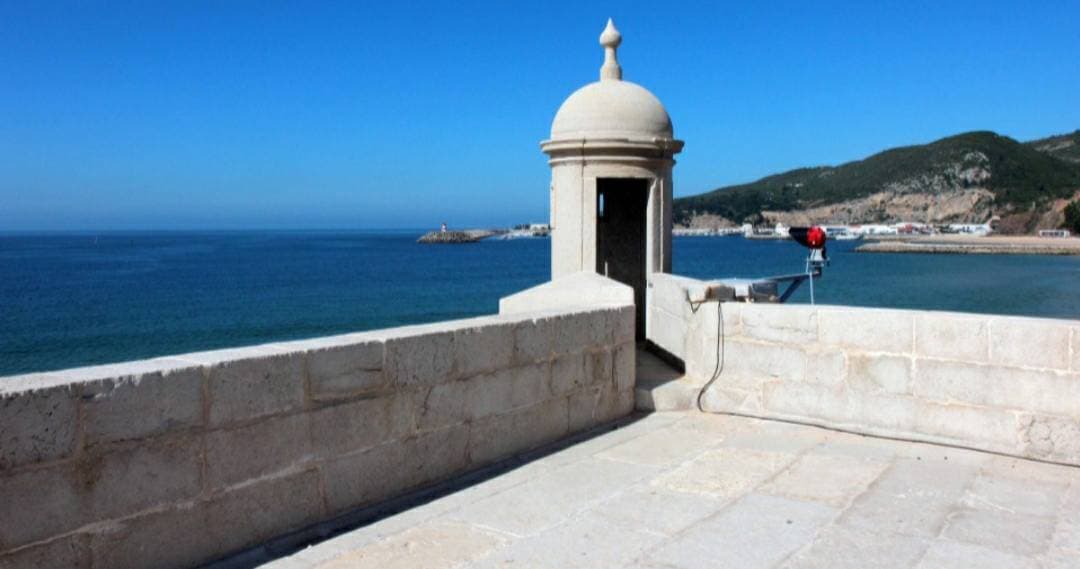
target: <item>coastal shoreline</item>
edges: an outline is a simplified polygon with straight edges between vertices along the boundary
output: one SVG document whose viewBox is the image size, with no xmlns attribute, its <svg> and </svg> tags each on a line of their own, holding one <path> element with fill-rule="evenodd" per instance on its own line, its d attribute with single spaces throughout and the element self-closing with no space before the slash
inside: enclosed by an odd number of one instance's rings
<svg viewBox="0 0 1080 569">
<path fill-rule="evenodd" d="M 903 238 L 877 239 L 859 246 L 854 251 L 862 253 L 905 253 L 928 254 L 978 254 L 1001 255 L 1080 255 L 1080 238 L 1043 238 L 1031 236 L 991 236 L 981 237 L 959 236 L 932 236 Z"/>
</svg>

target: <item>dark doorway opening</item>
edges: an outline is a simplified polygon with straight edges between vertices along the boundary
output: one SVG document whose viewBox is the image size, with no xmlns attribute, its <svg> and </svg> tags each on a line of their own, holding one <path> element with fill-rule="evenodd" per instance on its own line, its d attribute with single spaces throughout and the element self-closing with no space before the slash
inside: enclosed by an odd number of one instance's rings
<svg viewBox="0 0 1080 569">
<path fill-rule="evenodd" d="M 646 275 L 646 215 L 649 191 L 649 180 L 633 178 L 599 178 L 597 182 L 597 272 L 633 288 L 636 312 L 636 335 L 638 340 L 644 340 Z"/>
</svg>

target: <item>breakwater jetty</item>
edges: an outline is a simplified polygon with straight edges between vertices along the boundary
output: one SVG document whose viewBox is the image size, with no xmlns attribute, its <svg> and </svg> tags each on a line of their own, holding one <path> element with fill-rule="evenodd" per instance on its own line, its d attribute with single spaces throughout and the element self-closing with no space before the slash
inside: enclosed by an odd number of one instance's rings
<svg viewBox="0 0 1080 569">
<path fill-rule="evenodd" d="M 451 244 L 472 243 L 507 232 L 504 230 L 465 230 L 461 231 L 434 231 L 427 233 L 419 238 L 416 242 L 426 244 Z"/>
<path fill-rule="evenodd" d="M 864 244 L 855 249 L 856 252 L 877 253 L 965 254 L 1017 254 L 1040 255 L 1080 255 L 1080 239 L 1072 238 L 1053 239 L 1028 236 L 1001 236 L 999 237 L 944 237 L 875 241 Z"/>
</svg>

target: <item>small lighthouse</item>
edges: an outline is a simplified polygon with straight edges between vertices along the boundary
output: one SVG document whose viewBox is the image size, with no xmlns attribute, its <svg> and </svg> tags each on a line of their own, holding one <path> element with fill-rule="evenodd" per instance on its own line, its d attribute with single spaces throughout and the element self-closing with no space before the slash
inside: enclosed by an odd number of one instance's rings
<svg viewBox="0 0 1080 569">
<path fill-rule="evenodd" d="M 683 142 L 675 139 L 671 120 L 661 101 L 645 88 L 624 79 L 617 52 L 623 38 L 610 19 L 598 40 L 605 53 L 598 81 L 588 84 L 571 94 L 560 107 L 552 123 L 550 139 L 541 142 L 542 151 L 547 154 L 552 171 L 550 204 L 552 279 L 582 271 L 592 271 L 629 285 L 634 289 L 639 339 L 643 338 L 647 281 L 650 273 L 671 271 L 672 185 L 673 156 L 683 148 Z"/>
</svg>

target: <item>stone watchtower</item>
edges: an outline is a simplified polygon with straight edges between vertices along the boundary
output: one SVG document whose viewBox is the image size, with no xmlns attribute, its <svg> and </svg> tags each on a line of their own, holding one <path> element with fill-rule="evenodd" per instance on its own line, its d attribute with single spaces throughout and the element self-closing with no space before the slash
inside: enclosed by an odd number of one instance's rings
<svg viewBox="0 0 1080 569">
<path fill-rule="evenodd" d="M 552 125 L 550 139 L 540 143 L 552 169 L 551 204 L 552 279 L 582 271 L 592 271 L 634 287 L 639 339 L 644 336 L 645 290 L 649 273 L 671 271 L 672 185 L 673 156 L 681 150 L 684 142 L 674 139 L 671 119 L 660 101 L 644 87 L 623 80 L 616 53 L 622 39 L 610 18 L 599 40 L 606 53 L 599 80 L 577 90 L 560 106 Z"/>
</svg>

